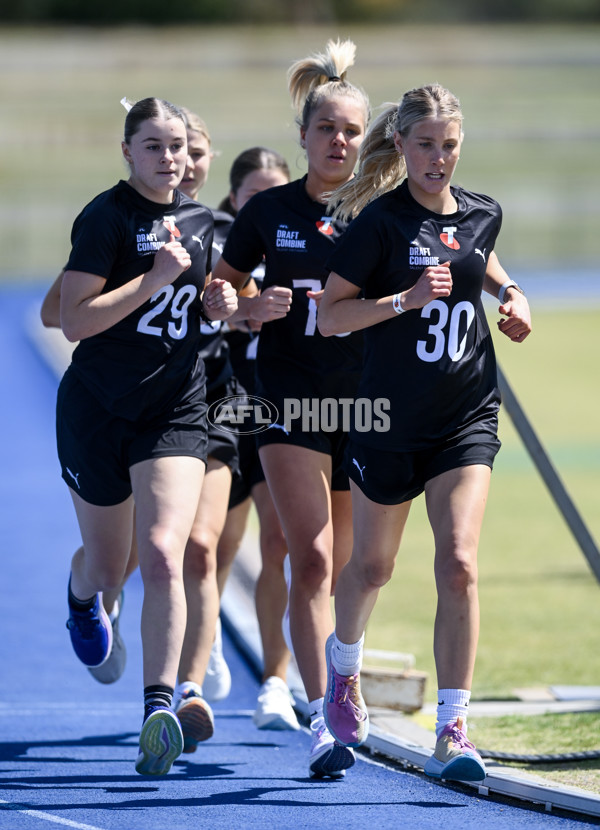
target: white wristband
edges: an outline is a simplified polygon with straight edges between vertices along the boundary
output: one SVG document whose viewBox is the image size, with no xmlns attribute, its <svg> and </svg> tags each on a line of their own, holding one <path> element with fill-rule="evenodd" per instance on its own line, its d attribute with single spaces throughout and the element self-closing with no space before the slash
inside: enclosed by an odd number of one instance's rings
<svg viewBox="0 0 600 830">
<path fill-rule="evenodd" d="M 401 300 L 401 292 L 393 295 L 393 307 L 394 311 L 398 314 L 402 314 L 406 310 L 402 307 Z"/>
<path fill-rule="evenodd" d="M 506 298 L 505 295 L 507 290 L 511 287 L 516 287 L 520 291 L 519 287 L 514 280 L 507 280 L 501 287 L 498 293 L 498 298 L 501 304 L 504 304 Z"/>
</svg>

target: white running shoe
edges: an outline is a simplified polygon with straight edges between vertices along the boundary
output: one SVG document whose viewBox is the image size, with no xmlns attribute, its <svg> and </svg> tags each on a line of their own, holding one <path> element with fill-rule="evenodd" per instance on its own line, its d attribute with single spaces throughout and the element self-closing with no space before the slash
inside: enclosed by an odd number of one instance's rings
<svg viewBox="0 0 600 830">
<path fill-rule="evenodd" d="M 90 674 L 99 682 L 105 684 L 110 684 L 115 682 L 120 678 L 124 671 L 126 663 L 127 655 L 125 644 L 120 634 L 119 627 L 120 615 L 122 611 L 124 599 L 124 593 L 122 590 L 119 597 L 115 602 L 113 608 L 109 616 L 112 626 L 113 638 L 111 650 L 106 660 L 98 666 L 88 667 Z"/>
<path fill-rule="evenodd" d="M 290 626 L 290 620 L 289 597 L 291 586 L 291 566 L 289 552 L 284 559 L 283 567 L 288 599 L 282 620 L 282 631 L 285 643 L 292 656 L 294 654 Z"/>
<path fill-rule="evenodd" d="M 319 717 L 311 722 L 312 742 L 309 759 L 309 775 L 312 779 L 325 777 L 338 778 L 345 776 L 346 770 L 354 765 L 355 757 L 352 749 L 337 743 L 327 728 L 323 717 Z"/>
<path fill-rule="evenodd" d="M 180 723 L 183 736 L 183 753 L 194 753 L 199 742 L 206 741 L 214 735 L 214 717 L 211 707 L 193 687 L 182 694 L 176 706 L 175 711 Z"/>
<path fill-rule="evenodd" d="M 270 676 L 261 686 L 257 700 L 257 707 L 253 716 L 253 721 L 258 729 L 267 730 L 296 730 L 300 728 L 293 706 L 294 699 L 285 682 L 277 676 Z"/>
<path fill-rule="evenodd" d="M 220 618 L 217 618 L 214 639 L 204 680 L 202 686 L 204 699 L 211 702 L 222 700 L 228 696 L 231 690 L 231 673 L 223 655 L 222 644 L 222 628 Z"/>
</svg>

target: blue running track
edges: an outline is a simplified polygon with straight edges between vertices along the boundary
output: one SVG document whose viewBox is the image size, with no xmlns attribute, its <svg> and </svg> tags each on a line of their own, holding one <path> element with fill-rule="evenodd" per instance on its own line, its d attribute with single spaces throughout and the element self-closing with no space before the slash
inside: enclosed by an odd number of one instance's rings
<svg viewBox="0 0 600 830">
<path fill-rule="evenodd" d="M 128 664 L 122 679 L 111 687 L 98 684 L 73 656 L 66 627 L 66 590 L 70 556 L 80 541 L 70 500 L 60 476 L 55 452 L 54 403 L 57 381 L 27 337 L 25 319 L 42 298 L 42 287 L 0 290 L 1 384 L 0 432 L 1 436 L 0 519 L 2 546 L 2 591 L 0 609 L 0 829 L 37 830 L 65 827 L 98 830 L 191 830 L 228 828 L 376 828 L 510 830 L 517 827 L 567 830 L 596 826 L 595 822 L 479 797 L 465 788 L 440 785 L 415 772 L 387 768 L 363 755 L 343 781 L 311 781 L 306 771 L 310 737 L 305 728 L 297 733 L 257 731 L 251 720 L 258 687 L 258 680 L 227 637 L 224 650 L 233 674 L 233 692 L 227 700 L 215 705 L 216 735 L 191 755 L 183 756 L 164 779 L 145 779 L 133 771 L 142 712 L 140 621 L 142 587 L 136 574 L 128 585 L 121 627 L 128 650 Z"/>
</svg>

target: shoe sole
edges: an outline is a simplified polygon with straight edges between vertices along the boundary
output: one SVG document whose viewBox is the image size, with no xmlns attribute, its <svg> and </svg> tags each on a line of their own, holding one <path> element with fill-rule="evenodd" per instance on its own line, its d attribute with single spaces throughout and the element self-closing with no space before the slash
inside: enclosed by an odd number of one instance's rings
<svg viewBox="0 0 600 830">
<path fill-rule="evenodd" d="M 122 590 L 118 600 L 118 614 L 112 622 L 111 620 L 113 638 L 112 643 L 112 647 L 106 660 L 100 666 L 92 667 L 87 667 L 90 674 L 99 682 L 103 684 L 111 684 L 115 682 L 122 676 L 126 665 L 127 653 L 125 645 L 120 635 L 119 628 L 120 621 L 124 600 L 124 593 Z"/>
<path fill-rule="evenodd" d="M 309 766 L 309 776 L 312 778 L 330 777 L 335 778 L 343 777 L 346 770 L 352 767 L 355 763 L 355 757 L 353 752 L 349 748 L 338 743 L 335 743 L 330 749 L 318 758 L 312 761 Z"/>
<path fill-rule="evenodd" d="M 214 722 L 209 709 L 198 700 L 192 700 L 179 707 L 176 714 L 180 722 L 184 740 L 183 753 L 188 754 L 195 752 L 198 744 L 211 738 L 214 733 Z"/>
<path fill-rule="evenodd" d="M 278 714 L 261 720 L 253 718 L 253 722 L 259 730 L 286 731 L 296 731 L 300 729 L 300 725 L 297 721 L 293 722 Z"/>
<path fill-rule="evenodd" d="M 117 634 L 113 639 L 113 646 L 109 655 L 105 662 L 97 666 L 93 667 L 87 666 L 89 672 L 94 678 L 98 682 L 106 685 L 114 683 L 119 680 L 125 670 L 127 653 L 124 643 Z"/>
<path fill-rule="evenodd" d="M 323 708 L 323 715 L 327 728 L 338 743 L 346 747 L 356 748 L 362 745 L 366 740 L 368 736 L 370 724 L 368 714 L 365 709 L 366 719 L 362 724 L 362 730 L 357 726 L 357 740 L 346 740 L 341 738 L 339 734 L 333 729 L 328 717 L 328 703 L 331 697 L 331 689 L 333 668 L 331 662 L 331 651 L 333 643 L 333 634 L 326 640 L 327 687 Z"/>
<path fill-rule="evenodd" d="M 461 781 L 481 781 L 485 779 L 486 775 L 486 771 L 481 761 L 472 756 L 457 756 L 457 757 L 444 764 L 433 756 L 427 761 L 424 768 L 424 772 L 431 777 L 438 779 Z"/>
<path fill-rule="evenodd" d="M 135 768 L 140 775 L 159 776 L 168 773 L 173 763 L 182 752 L 184 741 L 181 727 L 177 718 L 172 712 L 162 710 L 154 712 L 144 722 L 140 735 L 140 749 Z"/>
</svg>

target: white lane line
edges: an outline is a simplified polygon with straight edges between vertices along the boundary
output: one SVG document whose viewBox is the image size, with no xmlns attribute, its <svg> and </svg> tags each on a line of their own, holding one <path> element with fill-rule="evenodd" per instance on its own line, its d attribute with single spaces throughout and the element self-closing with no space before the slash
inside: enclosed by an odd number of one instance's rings
<svg viewBox="0 0 600 830">
<path fill-rule="evenodd" d="M 97 826 L 73 821 L 65 818 L 61 818 L 45 812 L 37 810 L 32 810 L 27 808 L 23 805 L 0 800 L 0 810 L 5 809 L 21 813 L 36 818 L 80 830 L 105 830 Z"/>
</svg>

